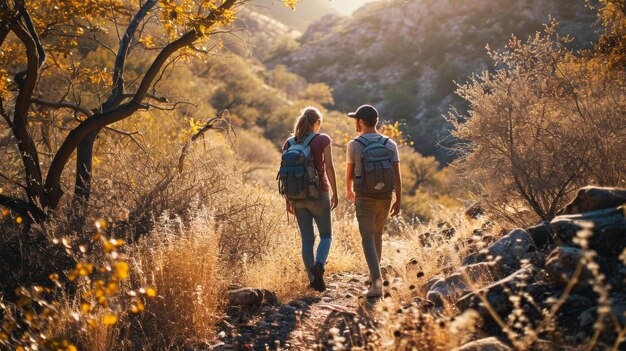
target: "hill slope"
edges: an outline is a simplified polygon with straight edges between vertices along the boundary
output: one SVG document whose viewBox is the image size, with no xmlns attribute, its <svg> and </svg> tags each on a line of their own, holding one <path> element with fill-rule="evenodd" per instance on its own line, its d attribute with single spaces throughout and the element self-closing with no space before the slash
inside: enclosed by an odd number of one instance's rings
<svg viewBox="0 0 626 351">
<path fill-rule="evenodd" d="M 436 155 L 442 162 L 452 159 L 447 151 L 436 147 L 436 143 L 446 138 L 449 128 L 441 116 L 453 105 L 463 110 L 463 103 L 456 97 L 454 81 L 463 81 L 471 74 L 491 67 L 485 48 L 486 43 L 495 48 L 502 48 L 512 33 L 523 39 L 541 29 L 551 15 L 561 22 L 563 32 L 572 34 L 577 38 L 573 45 L 583 47 L 596 37 L 591 28 L 595 13 L 585 8 L 583 0 L 573 2 L 568 0 L 515 2 L 506 0 L 489 1 L 425 0 L 411 0 L 403 2 L 379 2 L 368 4 L 348 18 L 326 16 L 310 26 L 300 39 L 301 47 L 296 51 L 267 62 L 269 66 L 284 64 L 292 71 L 312 82 L 325 82 L 334 88 L 334 97 L 339 109 L 348 110 L 367 102 L 378 106 L 384 117 L 394 120 L 406 120 L 408 131 L 415 141 L 418 151 L 430 155 Z"/>
<path fill-rule="evenodd" d="M 285 7 L 281 0 L 253 0 L 249 8 L 256 12 L 266 15 L 292 28 L 302 32 L 311 24 L 327 14 L 339 14 L 339 12 L 328 4 L 326 0 L 311 0 L 301 1 L 295 11 Z"/>
</svg>

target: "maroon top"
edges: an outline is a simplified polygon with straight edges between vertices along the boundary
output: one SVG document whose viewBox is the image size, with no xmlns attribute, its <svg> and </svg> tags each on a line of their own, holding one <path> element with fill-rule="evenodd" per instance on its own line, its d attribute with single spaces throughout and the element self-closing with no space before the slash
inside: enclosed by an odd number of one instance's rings
<svg viewBox="0 0 626 351">
<path fill-rule="evenodd" d="M 319 178 L 321 181 L 321 192 L 329 192 L 329 184 L 325 169 L 324 149 L 333 142 L 327 134 L 321 133 L 314 138 L 309 144 L 313 157 L 313 162 Z M 283 151 L 287 149 L 289 145 L 286 140 L 283 145 Z"/>
</svg>

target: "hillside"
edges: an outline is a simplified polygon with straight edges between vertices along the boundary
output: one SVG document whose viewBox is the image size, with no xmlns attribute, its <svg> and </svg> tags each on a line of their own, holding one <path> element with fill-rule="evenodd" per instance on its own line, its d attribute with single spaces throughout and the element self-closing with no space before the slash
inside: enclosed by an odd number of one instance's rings
<svg viewBox="0 0 626 351">
<path fill-rule="evenodd" d="M 440 161 L 450 161 L 451 155 L 445 150 L 434 145 L 448 136 L 448 127 L 441 115 L 447 113 L 451 104 L 461 110 L 466 108 L 454 93 L 455 87 L 452 81 L 463 82 L 471 74 L 489 68 L 489 60 L 485 48 L 487 44 L 494 48 L 502 48 L 512 33 L 523 39 L 543 28 L 542 24 L 549 22 L 550 15 L 560 21 L 562 32 L 572 34 L 576 39 L 572 45 L 584 47 L 596 36 L 591 29 L 596 14 L 584 7 L 584 0 L 573 2 L 563 0 L 548 2 L 535 0 L 530 2 L 492 1 L 413 0 L 401 3 L 377 2 L 365 6 L 346 19 L 328 15 L 310 26 L 300 39 L 300 47 L 296 50 L 265 63 L 270 67 L 281 64 L 312 82 L 325 82 L 333 88 L 337 109 L 346 111 L 366 102 L 377 105 L 385 118 L 408 121 L 406 128 L 415 142 L 417 150 L 428 155 L 436 155 Z"/>
<path fill-rule="evenodd" d="M 254 11 L 268 16 L 294 29 L 302 32 L 306 30 L 309 25 L 318 20 L 325 15 L 330 14 L 338 14 L 338 11 L 329 5 L 326 0 L 311 0 L 301 1 L 295 10 L 291 10 L 285 7 L 281 1 L 273 0 L 254 0 L 249 7 Z"/>
</svg>

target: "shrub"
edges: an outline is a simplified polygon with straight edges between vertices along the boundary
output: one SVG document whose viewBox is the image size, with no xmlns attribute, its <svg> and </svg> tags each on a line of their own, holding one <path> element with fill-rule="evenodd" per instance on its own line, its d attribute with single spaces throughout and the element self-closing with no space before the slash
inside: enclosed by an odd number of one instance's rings
<svg viewBox="0 0 626 351">
<path fill-rule="evenodd" d="M 538 219 L 550 220 L 577 188 L 591 183 L 606 186 L 624 186 L 626 182 L 626 164 L 622 161 L 626 150 L 626 126 L 623 122 L 623 112 L 626 107 L 624 88 L 625 74 L 623 70 L 610 70 L 603 56 L 578 56 L 566 47 L 570 39 L 559 36 L 554 21 L 542 34 L 538 34 L 524 43 L 515 38 L 511 39 L 505 51 L 489 51 L 492 59 L 504 67 L 492 74 L 486 72 L 472 78 L 470 82 L 459 87 L 458 94 L 470 103 L 470 112 L 467 117 L 451 112 L 450 119 L 455 128 L 454 136 L 465 141 L 460 147 L 462 157 L 457 163 L 468 182 L 491 212 L 509 221 L 524 225 Z"/>
</svg>

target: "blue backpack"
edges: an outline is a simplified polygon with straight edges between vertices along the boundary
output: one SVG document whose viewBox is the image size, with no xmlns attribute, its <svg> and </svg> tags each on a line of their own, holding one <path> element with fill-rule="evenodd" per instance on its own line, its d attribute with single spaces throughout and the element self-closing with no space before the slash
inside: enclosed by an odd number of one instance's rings
<svg viewBox="0 0 626 351">
<path fill-rule="evenodd" d="M 319 133 L 312 133 L 305 138 L 301 143 L 297 143 L 295 137 L 288 138 L 289 147 L 282 153 L 281 165 L 277 177 L 279 190 L 280 194 L 291 200 L 319 199 L 320 193 L 320 181 L 314 166 L 312 153 L 309 144 Z"/>
</svg>

